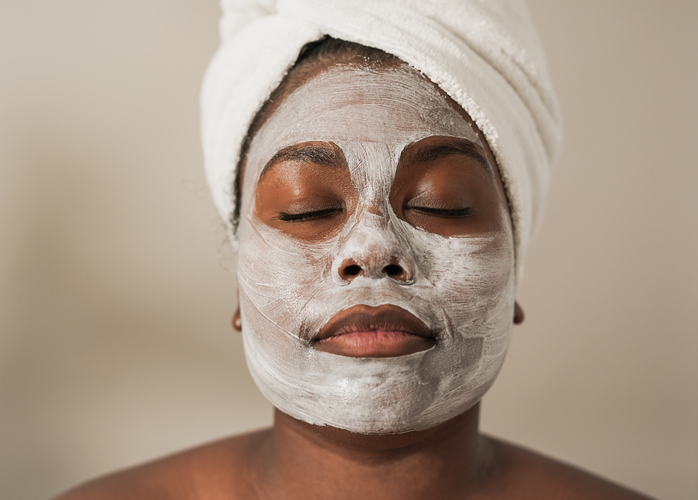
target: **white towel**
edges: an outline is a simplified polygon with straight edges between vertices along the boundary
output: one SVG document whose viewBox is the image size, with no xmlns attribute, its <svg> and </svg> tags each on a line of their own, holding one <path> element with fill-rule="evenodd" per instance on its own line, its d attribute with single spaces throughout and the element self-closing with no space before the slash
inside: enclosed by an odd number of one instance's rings
<svg viewBox="0 0 698 500">
<path fill-rule="evenodd" d="M 229 227 L 231 240 L 236 241 L 229 220 L 235 205 L 233 185 L 241 147 L 253 118 L 296 60 L 302 46 L 326 35 L 380 49 L 397 56 L 422 72 L 438 85 L 470 115 L 485 136 L 497 160 L 509 201 L 514 230 L 517 255 L 517 271 L 520 278 L 526 248 L 531 234 L 541 217 L 551 171 L 557 157 L 561 140 L 561 119 L 556 99 L 552 90 L 542 48 L 523 1 L 507 0 L 223 0 L 221 26 L 222 44 L 210 64 L 204 82 L 202 94 L 202 136 L 207 178 L 216 206 Z"/>
</svg>

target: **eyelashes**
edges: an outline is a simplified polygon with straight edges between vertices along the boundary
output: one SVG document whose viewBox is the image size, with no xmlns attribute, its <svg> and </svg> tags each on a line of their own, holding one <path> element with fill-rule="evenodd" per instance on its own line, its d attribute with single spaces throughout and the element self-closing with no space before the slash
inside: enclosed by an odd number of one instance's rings
<svg viewBox="0 0 698 500">
<path fill-rule="evenodd" d="M 332 207 L 324 209 L 295 213 L 280 212 L 274 219 L 286 222 L 300 222 L 316 220 L 330 217 L 343 211 L 343 207 Z M 455 209 L 419 206 L 406 206 L 404 210 L 413 210 L 422 214 L 440 217 L 451 218 L 465 217 L 471 215 L 472 211 L 470 207 L 459 208 Z"/>
<path fill-rule="evenodd" d="M 331 208 L 309 211 L 308 212 L 292 213 L 281 212 L 274 218 L 282 221 L 291 222 L 299 222 L 308 221 L 326 218 L 341 212 L 343 211 L 343 207 L 331 207 Z"/>
<path fill-rule="evenodd" d="M 415 206 L 406 206 L 404 210 L 413 210 L 426 215 L 432 215 L 442 217 L 464 217 L 472 214 L 472 209 L 468 207 L 453 209 L 431 207 Z"/>
</svg>

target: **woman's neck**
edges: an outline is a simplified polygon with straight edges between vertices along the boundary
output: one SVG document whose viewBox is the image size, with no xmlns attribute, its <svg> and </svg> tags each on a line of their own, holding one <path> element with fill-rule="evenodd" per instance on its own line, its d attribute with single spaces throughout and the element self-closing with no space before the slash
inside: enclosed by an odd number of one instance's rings
<svg viewBox="0 0 698 500">
<path fill-rule="evenodd" d="M 464 493 L 475 490 L 486 475 L 492 454 L 489 442 L 478 433 L 479 404 L 465 413 L 432 429 L 398 435 L 370 436 L 355 434 L 334 428 L 313 426 L 276 411 L 274 429 L 267 444 L 260 452 L 258 466 L 262 497 L 295 499 L 320 498 L 347 499 L 363 498 L 398 499 L 402 500 L 463 497 Z"/>
</svg>

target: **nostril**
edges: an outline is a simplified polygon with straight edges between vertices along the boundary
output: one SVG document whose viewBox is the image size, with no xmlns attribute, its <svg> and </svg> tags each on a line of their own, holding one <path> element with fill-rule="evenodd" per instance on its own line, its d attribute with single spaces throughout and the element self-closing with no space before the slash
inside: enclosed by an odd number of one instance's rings
<svg viewBox="0 0 698 500">
<path fill-rule="evenodd" d="M 405 273 L 404 269 L 400 266 L 395 264 L 390 264 L 384 267 L 383 272 L 389 276 L 395 278 L 402 278 Z"/>
<path fill-rule="evenodd" d="M 346 276 L 355 276 L 359 275 L 361 271 L 361 267 L 357 265 L 349 265 L 344 268 L 344 273 L 342 273 Z"/>
</svg>

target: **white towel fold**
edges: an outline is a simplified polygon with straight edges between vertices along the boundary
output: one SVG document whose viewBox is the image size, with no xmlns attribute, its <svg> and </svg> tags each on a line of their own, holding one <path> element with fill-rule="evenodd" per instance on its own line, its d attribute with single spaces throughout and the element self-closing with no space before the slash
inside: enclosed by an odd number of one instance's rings
<svg viewBox="0 0 698 500">
<path fill-rule="evenodd" d="M 517 250 L 517 269 L 520 277 L 525 251 L 532 231 L 540 220 L 551 171 L 557 157 L 561 139 L 561 117 L 549 78 L 541 46 L 523 1 L 511 0 L 223 0 L 222 43 L 207 71 L 202 92 L 202 136 L 207 177 L 217 209 L 228 224 L 235 205 L 233 186 L 241 146 L 253 118 L 296 60 L 302 46 L 327 35 L 377 48 L 397 56 L 429 77 L 468 112 L 485 136 L 498 162 L 510 205 Z"/>
</svg>

